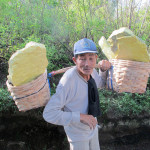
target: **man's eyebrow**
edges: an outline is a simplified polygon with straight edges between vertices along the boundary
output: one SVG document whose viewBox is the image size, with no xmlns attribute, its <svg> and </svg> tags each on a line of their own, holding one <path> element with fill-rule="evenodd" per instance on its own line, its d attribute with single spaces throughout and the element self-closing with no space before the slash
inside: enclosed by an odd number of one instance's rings
<svg viewBox="0 0 150 150">
<path fill-rule="evenodd" d="M 89 53 L 90 57 L 91 56 L 95 55 L 95 53 Z"/>
<path fill-rule="evenodd" d="M 85 54 L 80 54 L 80 56 L 85 56 Z"/>
</svg>

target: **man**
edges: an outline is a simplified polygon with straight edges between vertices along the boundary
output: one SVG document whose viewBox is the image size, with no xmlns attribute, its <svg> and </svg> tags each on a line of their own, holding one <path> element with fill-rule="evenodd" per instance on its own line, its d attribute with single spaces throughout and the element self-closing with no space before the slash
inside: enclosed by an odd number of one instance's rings
<svg viewBox="0 0 150 150">
<path fill-rule="evenodd" d="M 106 78 L 106 70 L 110 69 L 111 64 L 105 60 L 99 62 L 100 71 L 99 75 L 94 68 L 96 64 L 97 56 L 97 52 L 95 43 L 91 40 L 85 38 L 76 42 L 74 46 L 74 55 L 73 60 L 76 66 L 70 69 L 64 74 L 59 83 L 57 87 L 56 92 L 51 98 L 44 110 L 43 116 L 46 121 L 50 123 L 59 125 L 63 125 L 70 145 L 70 150 L 100 150 L 98 136 L 98 123 L 96 117 L 100 115 L 97 87 L 101 88 L 105 86 Z M 95 87 L 96 84 L 96 89 Z"/>
</svg>

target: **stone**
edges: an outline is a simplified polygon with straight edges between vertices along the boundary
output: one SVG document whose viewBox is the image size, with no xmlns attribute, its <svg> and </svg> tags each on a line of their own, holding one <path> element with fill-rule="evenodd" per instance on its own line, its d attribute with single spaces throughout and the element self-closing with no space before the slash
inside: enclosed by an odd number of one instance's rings
<svg viewBox="0 0 150 150">
<path fill-rule="evenodd" d="M 8 142 L 7 146 L 7 150 L 25 150 L 26 149 L 25 144 L 25 142 L 20 141 L 18 142 Z"/>
<path fill-rule="evenodd" d="M 106 41 L 105 37 L 101 37 L 101 38 L 99 41 L 99 45 L 101 48 L 103 52 L 108 59 L 119 59 L 128 60 L 144 62 L 149 62 L 150 60 L 149 54 L 148 53 L 147 46 L 144 41 L 142 41 L 139 37 L 135 36 L 131 30 L 125 27 L 123 27 L 118 30 L 113 31 L 112 33 Z"/>
<path fill-rule="evenodd" d="M 33 80 L 45 72 L 46 68 L 47 68 L 48 62 L 46 55 L 46 49 L 44 45 L 39 43 L 33 42 L 28 42 L 30 43 L 26 44 L 25 48 L 22 49 L 17 51 L 13 54 L 9 60 L 9 67 L 8 71 L 9 73 L 8 77 L 8 81 L 12 83 L 14 87 L 15 86 L 19 86 L 29 82 Z"/>
</svg>

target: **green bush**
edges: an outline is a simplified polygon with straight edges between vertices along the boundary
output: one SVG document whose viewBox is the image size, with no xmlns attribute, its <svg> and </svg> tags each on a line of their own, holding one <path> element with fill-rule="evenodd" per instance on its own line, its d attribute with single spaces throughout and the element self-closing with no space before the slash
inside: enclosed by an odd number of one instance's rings
<svg viewBox="0 0 150 150">
<path fill-rule="evenodd" d="M 14 102 L 11 97 L 9 92 L 6 90 L 8 89 L 0 88 L 0 112 L 12 111 L 16 111 L 17 109 L 17 108 Z"/>
<path fill-rule="evenodd" d="M 71 56 L 67 53 L 66 52 L 63 48 L 59 47 L 61 48 L 56 48 L 56 46 L 52 45 L 54 46 L 47 47 L 46 50 L 47 48 L 47 53 L 48 65 L 47 70 L 50 72 L 55 70 L 64 68 L 65 67 L 73 65 L 72 58 L 71 60 L 72 56 Z"/>
<path fill-rule="evenodd" d="M 102 112 L 103 115 L 110 111 L 114 113 L 112 114 L 119 116 L 117 115 L 126 116 L 135 116 L 145 113 L 150 113 L 150 90 L 147 90 L 146 93 L 142 94 L 132 93 L 120 93 L 120 94 L 115 92 L 109 91 L 104 89 L 99 91 L 100 95 L 100 101 Z"/>
</svg>

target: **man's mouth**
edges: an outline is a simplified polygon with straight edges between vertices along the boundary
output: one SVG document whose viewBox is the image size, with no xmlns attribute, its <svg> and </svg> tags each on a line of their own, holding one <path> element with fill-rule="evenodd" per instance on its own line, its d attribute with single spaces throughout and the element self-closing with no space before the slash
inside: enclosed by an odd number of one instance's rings
<svg viewBox="0 0 150 150">
<path fill-rule="evenodd" d="M 90 68 L 84 68 L 85 71 L 90 71 L 92 69 Z"/>
</svg>

